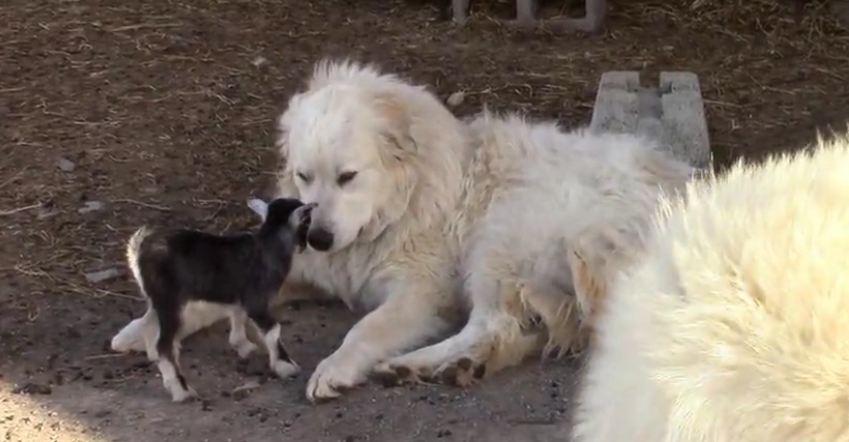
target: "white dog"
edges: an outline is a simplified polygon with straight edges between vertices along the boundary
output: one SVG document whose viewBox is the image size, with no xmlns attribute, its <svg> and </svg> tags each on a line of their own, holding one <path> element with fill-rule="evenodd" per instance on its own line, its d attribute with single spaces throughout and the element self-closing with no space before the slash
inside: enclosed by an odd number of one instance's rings
<svg viewBox="0 0 849 442">
<path fill-rule="evenodd" d="M 501 118 L 486 113 L 467 123 L 458 120 L 428 91 L 370 67 L 347 62 L 319 63 L 305 91 L 294 95 L 279 121 L 281 154 L 287 161 L 278 183 L 279 196 L 294 196 L 316 205 L 308 238 L 311 249 L 295 260 L 289 281 L 305 281 L 340 297 L 350 306 L 363 309 L 369 313 L 351 329 L 338 349 L 318 365 L 307 385 L 307 397 L 313 400 L 337 397 L 343 389 L 362 383 L 373 370 L 394 382 L 438 377 L 463 385 L 544 349 L 555 354 L 580 345 L 579 325 L 591 317 L 596 297 L 602 297 L 608 280 L 641 247 L 639 233 L 649 221 L 663 188 L 676 189 L 687 180 L 691 169 L 636 136 L 565 133 L 554 124 L 532 124 L 516 116 Z M 137 332 L 144 324 L 141 318 L 123 329 L 112 341 L 117 350 L 137 348 Z M 186 335 L 219 318 L 215 311 L 195 311 L 183 331 Z M 416 350 L 429 339 L 445 336 L 471 307 L 467 323 L 460 333 L 437 344 Z"/>
<path fill-rule="evenodd" d="M 597 329 L 574 423 L 573 440 L 583 442 L 801 442 L 849 442 L 849 318 L 849 135 L 830 143 L 820 142 L 814 151 L 778 157 L 756 166 L 737 165 L 725 176 L 690 185 L 685 200 L 672 200 L 661 213 L 645 258 L 612 287 L 605 307 L 596 320 Z"/>
</svg>

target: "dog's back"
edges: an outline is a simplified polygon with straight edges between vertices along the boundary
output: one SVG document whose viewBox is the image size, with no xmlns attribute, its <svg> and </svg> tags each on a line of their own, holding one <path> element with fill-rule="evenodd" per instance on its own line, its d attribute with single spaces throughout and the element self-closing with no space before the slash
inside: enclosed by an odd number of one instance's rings
<svg viewBox="0 0 849 442">
<path fill-rule="evenodd" d="M 617 283 L 598 325 L 598 338 L 588 366 L 572 433 L 580 442 L 635 441 L 835 442 L 849 439 L 849 272 L 849 137 L 821 144 L 814 152 L 770 160 L 759 166 L 737 166 L 719 180 L 691 185 L 686 203 L 676 202 L 665 210 L 644 262 Z"/>
</svg>

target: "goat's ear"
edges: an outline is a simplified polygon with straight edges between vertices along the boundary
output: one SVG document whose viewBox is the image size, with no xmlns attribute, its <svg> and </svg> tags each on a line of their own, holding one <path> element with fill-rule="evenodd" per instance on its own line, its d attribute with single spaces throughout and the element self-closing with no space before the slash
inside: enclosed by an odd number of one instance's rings
<svg viewBox="0 0 849 442">
<path fill-rule="evenodd" d="M 375 103 L 378 114 L 384 120 L 384 129 L 382 135 L 387 142 L 394 148 L 396 157 L 399 159 L 404 156 L 414 154 L 419 150 L 411 131 L 413 123 L 413 117 L 407 107 L 401 99 L 389 93 L 385 93 L 375 97 Z"/>
<path fill-rule="evenodd" d="M 268 210 L 268 203 L 260 199 L 256 198 L 252 198 L 247 200 L 247 206 L 256 214 L 260 217 L 263 222 L 265 221 L 267 216 Z"/>
</svg>

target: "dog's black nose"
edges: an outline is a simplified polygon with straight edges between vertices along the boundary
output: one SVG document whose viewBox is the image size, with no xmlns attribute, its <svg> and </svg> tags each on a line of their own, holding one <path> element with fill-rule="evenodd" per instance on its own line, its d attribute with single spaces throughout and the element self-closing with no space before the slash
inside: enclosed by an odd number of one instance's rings
<svg viewBox="0 0 849 442">
<path fill-rule="evenodd" d="M 332 247 L 334 238 L 332 233 L 324 228 L 320 227 L 310 228 L 307 237 L 307 241 L 311 247 L 319 251 L 327 251 Z"/>
</svg>

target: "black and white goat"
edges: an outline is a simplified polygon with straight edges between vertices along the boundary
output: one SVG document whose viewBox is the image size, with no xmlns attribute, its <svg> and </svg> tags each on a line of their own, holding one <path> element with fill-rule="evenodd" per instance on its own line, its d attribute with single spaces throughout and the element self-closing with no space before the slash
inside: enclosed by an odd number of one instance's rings
<svg viewBox="0 0 849 442">
<path fill-rule="evenodd" d="M 296 374 L 300 368 L 289 356 L 280 340 L 281 326 L 269 313 L 269 298 L 279 290 L 288 275 L 294 253 L 303 249 L 312 206 L 293 199 L 277 199 L 266 205 L 260 200 L 252 200 L 248 205 L 264 219 L 257 232 L 225 236 L 184 229 L 157 232 L 144 226 L 133 234 L 127 246 L 128 264 L 141 291 L 148 301 L 147 325 L 144 333 L 148 359 L 157 361 L 164 385 L 176 403 L 196 395 L 181 372 L 179 360 L 180 332 L 184 309 L 191 303 L 204 303 L 228 310 L 231 325 L 229 341 L 241 357 L 247 357 L 256 347 L 247 337 L 245 326 L 248 318 L 259 329 L 269 356 L 270 369 L 282 378 Z"/>
</svg>

